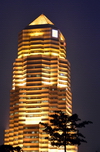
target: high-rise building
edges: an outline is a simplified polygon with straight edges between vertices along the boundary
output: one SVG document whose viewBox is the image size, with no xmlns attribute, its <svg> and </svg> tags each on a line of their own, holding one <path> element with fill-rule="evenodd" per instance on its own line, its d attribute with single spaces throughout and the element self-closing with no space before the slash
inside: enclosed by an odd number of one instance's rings
<svg viewBox="0 0 100 152">
<path fill-rule="evenodd" d="M 72 96 L 71 92 L 70 71 L 70 64 L 66 57 L 66 43 L 65 39 L 63 35 L 60 31 L 46 16 L 42 14 L 32 22 L 25 28 L 19 33 L 18 42 L 18 55 L 13 65 L 13 72 L 12 89 L 10 95 L 10 106 L 9 127 L 5 131 L 5 138 L 4 140 L 5 144 L 9 144 L 15 146 L 19 145 L 19 146 L 23 147 L 24 152 L 49 152 L 52 150 L 58 151 L 58 150 L 51 146 L 49 142 L 45 137 L 47 136 L 42 130 L 42 128 L 39 123 L 42 122 L 49 122 L 49 114 L 53 113 L 54 111 L 61 110 L 65 112 L 69 115 L 73 114 L 72 113 Z M 69 151 L 75 151 L 75 147 L 71 146 L 68 146 Z M 63 149 L 59 148 L 59 151 Z"/>
</svg>

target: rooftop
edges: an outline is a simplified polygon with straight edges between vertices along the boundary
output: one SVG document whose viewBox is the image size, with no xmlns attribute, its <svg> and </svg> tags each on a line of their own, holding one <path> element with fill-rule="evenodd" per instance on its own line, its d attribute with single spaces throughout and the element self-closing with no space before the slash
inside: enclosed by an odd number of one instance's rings
<svg viewBox="0 0 100 152">
<path fill-rule="evenodd" d="M 40 16 L 36 18 L 36 19 L 29 24 L 29 26 L 34 25 L 39 25 L 46 24 L 55 25 L 43 14 L 40 15 Z"/>
</svg>

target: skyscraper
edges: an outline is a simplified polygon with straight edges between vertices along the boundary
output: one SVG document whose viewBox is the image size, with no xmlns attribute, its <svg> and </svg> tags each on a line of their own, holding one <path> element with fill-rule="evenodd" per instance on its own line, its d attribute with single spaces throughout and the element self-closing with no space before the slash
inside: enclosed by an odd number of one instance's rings
<svg viewBox="0 0 100 152">
<path fill-rule="evenodd" d="M 54 111 L 61 110 L 65 112 L 70 116 L 72 112 L 72 96 L 71 92 L 70 71 L 70 64 L 66 57 L 66 44 L 65 39 L 63 35 L 60 31 L 46 16 L 42 14 L 32 22 L 25 28 L 19 33 L 18 42 L 18 55 L 13 65 L 13 72 L 12 89 L 10 95 L 10 106 L 9 127 L 5 131 L 5 144 L 9 144 L 15 146 L 19 145 L 19 146 L 23 147 L 24 152 L 46 152 L 56 150 L 54 147 L 50 146 L 49 141 L 45 139 L 46 135 L 43 131 L 39 123 L 42 122 L 49 122 L 49 114 L 53 113 Z M 69 151 L 73 149 L 73 147 L 68 147 Z"/>
</svg>

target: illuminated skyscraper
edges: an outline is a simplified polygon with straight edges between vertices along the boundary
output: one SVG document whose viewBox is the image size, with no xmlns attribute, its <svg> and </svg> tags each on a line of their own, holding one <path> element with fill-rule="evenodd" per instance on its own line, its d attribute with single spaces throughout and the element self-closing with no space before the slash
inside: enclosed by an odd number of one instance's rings
<svg viewBox="0 0 100 152">
<path fill-rule="evenodd" d="M 53 113 L 54 111 L 61 110 L 65 112 L 70 116 L 72 112 L 72 99 L 70 79 L 70 64 L 66 57 L 66 44 L 65 39 L 59 29 L 55 27 L 55 26 L 46 16 L 42 14 L 32 22 L 25 28 L 19 33 L 18 42 L 18 55 L 13 65 L 13 73 L 12 88 L 10 96 L 10 107 L 9 126 L 7 130 L 5 130 L 5 144 L 9 144 L 15 146 L 19 145 L 19 146 L 23 147 L 24 152 L 49 152 L 54 150 L 54 147 L 51 147 L 48 140 L 45 139 L 46 135 L 42 130 L 39 122 L 49 122 L 49 114 Z M 71 147 L 67 147 L 70 149 Z"/>
</svg>

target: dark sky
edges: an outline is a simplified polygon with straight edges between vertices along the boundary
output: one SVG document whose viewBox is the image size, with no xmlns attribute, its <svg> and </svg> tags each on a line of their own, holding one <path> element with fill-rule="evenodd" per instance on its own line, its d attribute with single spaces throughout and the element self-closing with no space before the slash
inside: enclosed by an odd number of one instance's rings
<svg viewBox="0 0 100 152">
<path fill-rule="evenodd" d="M 8 123 L 9 107 L 9 96 L 11 88 L 12 74 L 12 65 L 14 61 L 17 56 L 17 45 L 18 33 L 32 21 L 36 18 L 42 13 L 46 15 L 61 31 L 64 35 L 66 39 L 67 43 L 67 57 L 71 64 L 71 79 L 72 83 L 73 103 L 73 113 L 77 113 L 82 120 L 89 120 L 93 121 L 93 125 L 89 125 L 85 128 L 81 130 L 86 137 L 87 143 L 83 143 L 79 148 L 79 152 L 91 152 L 100 151 L 100 0 L 0 0 L 0 144 L 4 143 L 3 142 L 3 131 L 6 127 Z"/>
</svg>

